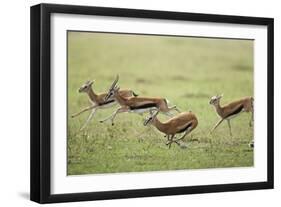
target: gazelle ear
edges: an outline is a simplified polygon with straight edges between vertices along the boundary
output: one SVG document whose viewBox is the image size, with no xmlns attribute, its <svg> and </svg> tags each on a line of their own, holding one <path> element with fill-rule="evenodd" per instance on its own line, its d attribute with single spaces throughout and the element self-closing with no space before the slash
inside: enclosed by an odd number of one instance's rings
<svg viewBox="0 0 281 207">
<path fill-rule="evenodd" d="M 92 85 L 94 81 L 94 80 L 90 81 L 89 80 L 89 85 Z"/>
</svg>

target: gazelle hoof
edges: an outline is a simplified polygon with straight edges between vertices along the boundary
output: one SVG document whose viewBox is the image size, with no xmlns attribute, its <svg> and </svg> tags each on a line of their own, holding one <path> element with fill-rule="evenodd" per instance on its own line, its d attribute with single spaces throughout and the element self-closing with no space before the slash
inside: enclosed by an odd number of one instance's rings
<svg viewBox="0 0 281 207">
<path fill-rule="evenodd" d="M 114 126 L 114 123 L 112 123 L 112 126 Z"/>
</svg>

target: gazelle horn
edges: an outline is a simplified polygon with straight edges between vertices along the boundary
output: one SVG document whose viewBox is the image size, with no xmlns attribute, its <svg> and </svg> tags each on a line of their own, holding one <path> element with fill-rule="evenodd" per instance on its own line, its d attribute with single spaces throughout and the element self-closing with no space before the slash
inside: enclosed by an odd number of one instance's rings
<svg viewBox="0 0 281 207">
<path fill-rule="evenodd" d="M 114 88 L 115 86 L 116 88 L 116 85 L 119 79 L 119 75 L 117 75 L 116 78 L 112 84 L 110 88 L 110 90 Z"/>
</svg>

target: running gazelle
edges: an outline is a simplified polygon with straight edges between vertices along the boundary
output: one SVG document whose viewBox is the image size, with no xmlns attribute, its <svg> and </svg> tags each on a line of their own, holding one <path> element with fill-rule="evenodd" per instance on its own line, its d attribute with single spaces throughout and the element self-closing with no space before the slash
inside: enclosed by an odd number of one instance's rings
<svg viewBox="0 0 281 207">
<path fill-rule="evenodd" d="M 171 115 L 169 111 L 174 110 L 180 112 L 177 108 L 176 106 L 169 107 L 168 104 L 167 100 L 165 98 L 153 97 L 126 97 L 122 96 L 121 92 L 118 86 L 117 85 L 118 79 L 119 81 L 119 77 L 117 74 L 117 76 L 108 92 L 107 97 L 106 95 L 105 100 L 109 100 L 110 98 L 114 98 L 118 103 L 121 106 L 114 113 L 105 119 L 100 122 L 103 122 L 109 120 L 111 120 L 112 125 L 114 125 L 114 120 L 117 114 L 119 113 L 130 112 L 142 114 L 151 110 L 158 110 L 163 113 L 167 115 Z"/>
<path fill-rule="evenodd" d="M 220 101 L 223 96 L 224 95 L 216 95 L 218 96 L 213 96 L 210 100 L 209 104 L 213 105 L 215 108 L 216 112 L 221 119 L 219 120 L 213 128 L 211 132 L 212 132 L 223 122 L 221 121 L 227 120 L 228 125 L 230 134 L 232 137 L 232 134 L 230 120 L 243 112 L 251 112 L 252 115 L 249 124 L 250 128 L 254 119 L 254 99 L 251 97 L 246 97 L 232 102 L 226 105 L 222 106 L 220 105 Z"/>
<path fill-rule="evenodd" d="M 105 100 L 106 95 L 107 97 L 107 93 L 101 93 L 99 94 L 95 93 L 92 87 L 94 81 L 88 81 L 80 87 L 78 91 L 80 93 L 86 93 L 88 96 L 91 104 L 90 106 L 85 108 L 79 112 L 72 115 L 71 117 L 73 118 L 87 111 L 92 110 L 88 118 L 84 124 L 80 129 L 81 130 L 83 130 L 91 120 L 98 109 L 104 109 L 109 108 L 115 105 L 116 103 L 115 99 L 112 97 L 108 98 Z M 120 96 L 124 97 L 137 96 L 132 90 L 120 90 Z"/>
<path fill-rule="evenodd" d="M 153 114 L 151 110 L 150 112 L 150 116 L 144 121 L 144 125 L 152 124 L 154 126 L 161 132 L 164 133 L 168 140 L 166 144 L 170 148 L 172 143 L 175 143 L 181 146 L 180 142 L 186 136 L 193 130 L 197 127 L 198 123 L 198 120 L 195 114 L 190 111 L 191 112 L 183 112 L 178 114 L 172 118 L 164 122 L 159 121 L 157 117 L 159 111 L 157 111 Z M 183 134 L 180 138 L 174 139 L 176 134 L 181 134 L 179 133 L 183 133 Z"/>
</svg>

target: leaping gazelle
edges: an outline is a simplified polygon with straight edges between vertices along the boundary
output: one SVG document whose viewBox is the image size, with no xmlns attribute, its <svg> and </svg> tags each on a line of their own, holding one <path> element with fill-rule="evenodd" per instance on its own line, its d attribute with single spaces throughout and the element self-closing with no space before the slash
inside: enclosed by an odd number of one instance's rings
<svg viewBox="0 0 281 207">
<path fill-rule="evenodd" d="M 110 98 L 114 98 L 118 103 L 120 106 L 112 115 L 101 121 L 100 120 L 101 123 L 108 120 L 111 120 L 112 125 L 114 125 L 114 120 L 117 114 L 119 113 L 130 112 L 142 114 L 142 113 L 147 112 L 151 110 L 158 110 L 163 113 L 169 115 L 170 110 L 175 110 L 179 112 L 180 112 L 177 108 L 176 106 L 169 107 L 166 99 L 164 98 L 141 97 L 126 97 L 122 96 L 121 91 L 120 91 L 118 86 L 117 85 L 118 79 L 119 81 L 119 76 L 117 76 L 112 85 L 106 97 L 105 96 L 105 100 L 109 100 Z"/>
<path fill-rule="evenodd" d="M 180 146 L 180 142 L 186 136 L 193 130 L 197 127 L 198 123 L 198 122 L 197 118 L 195 114 L 191 112 L 183 112 L 164 122 L 160 122 L 157 117 L 157 115 L 159 111 L 158 111 L 154 114 L 151 112 L 149 117 L 144 121 L 144 125 L 151 124 L 156 127 L 159 131 L 165 134 L 168 139 L 167 143 L 165 144 L 169 146 L 170 149 L 172 143 L 176 143 Z M 180 134 L 178 133 L 184 133 L 180 138 L 174 139 L 176 134 Z"/>
<path fill-rule="evenodd" d="M 80 93 L 86 93 L 88 96 L 91 103 L 91 105 L 90 106 L 85 108 L 79 112 L 70 116 L 73 118 L 87 111 L 92 110 L 89 116 L 86 121 L 80 129 L 81 130 L 82 130 L 86 127 L 93 117 L 95 113 L 98 109 L 104 109 L 109 108 L 115 105 L 116 103 L 115 99 L 112 97 L 108 98 L 105 100 L 106 95 L 107 97 L 107 93 L 103 93 L 97 94 L 92 90 L 93 81 L 88 81 L 80 87 L 78 91 Z M 124 97 L 137 96 L 132 90 L 120 90 L 120 96 Z"/>
<path fill-rule="evenodd" d="M 220 101 L 223 95 L 218 95 L 212 97 L 209 103 L 210 104 L 214 106 L 217 113 L 220 117 L 221 118 L 213 128 L 211 132 L 212 132 L 223 122 L 221 121 L 227 120 L 230 134 L 232 136 L 231 126 L 230 124 L 230 120 L 243 112 L 251 112 L 252 114 L 249 124 L 250 128 L 252 126 L 252 122 L 254 118 L 254 107 L 253 103 L 254 101 L 253 97 L 246 97 L 236 101 L 234 101 L 224 106 L 220 106 Z"/>
</svg>

